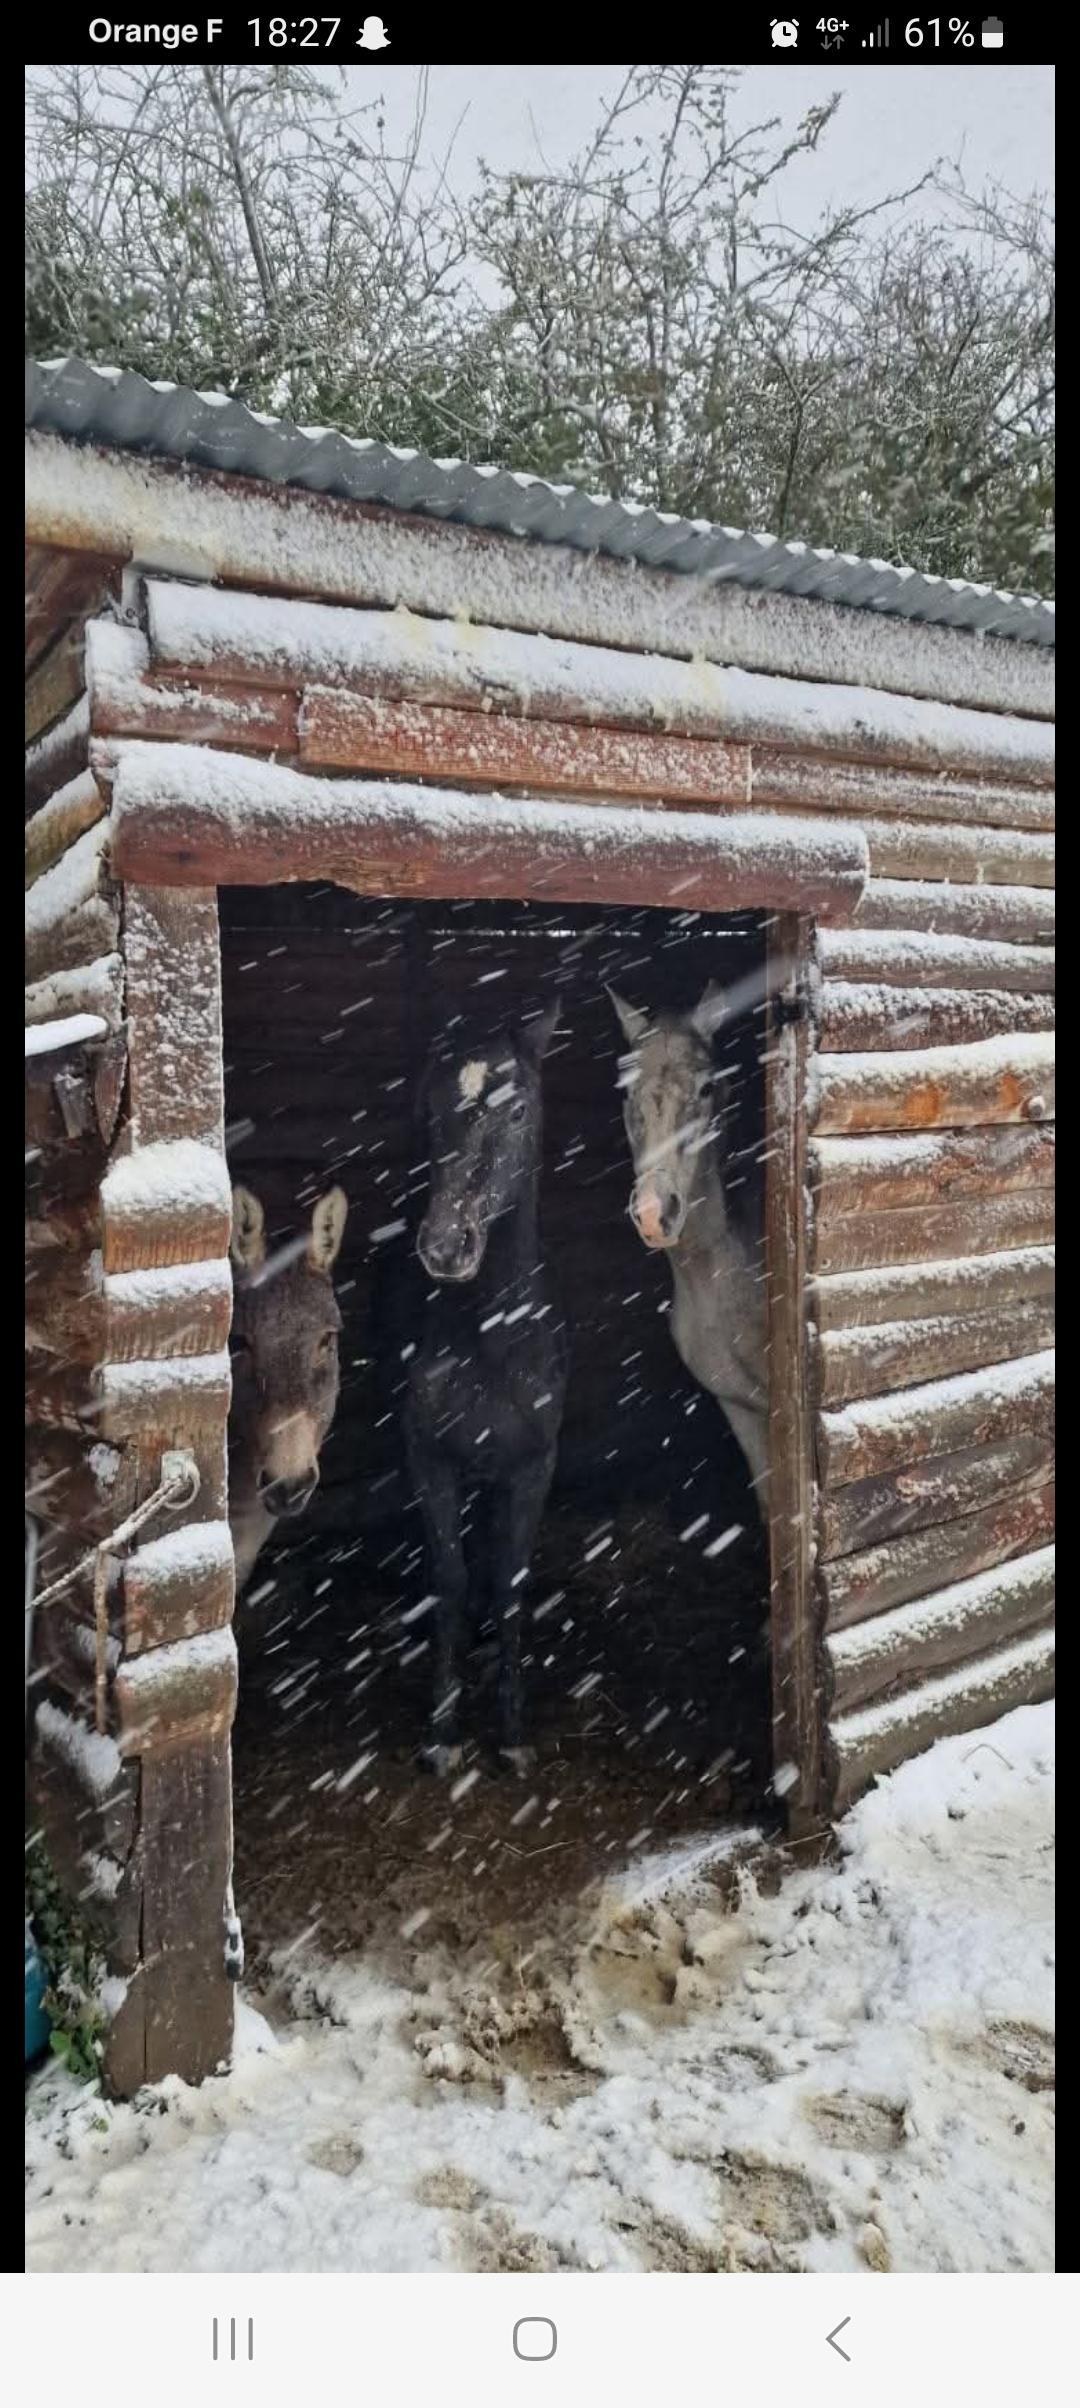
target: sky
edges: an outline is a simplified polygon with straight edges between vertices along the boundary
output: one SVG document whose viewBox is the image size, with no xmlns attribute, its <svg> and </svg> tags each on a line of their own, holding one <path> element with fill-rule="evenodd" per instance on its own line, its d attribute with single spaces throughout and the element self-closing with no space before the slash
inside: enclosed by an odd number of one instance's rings
<svg viewBox="0 0 1080 2408">
<path fill-rule="evenodd" d="M 837 90 L 843 95 L 841 108 L 817 156 L 791 166 L 783 190 L 788 214 L 814 216 L 831 201 L 856 202 L 912 181 L 938 154 L 961 155 L 967 182 L 977 188 L 992 178 L 1019 192 L 1051 189 L 1053 169 L 1053 70 L 1049 67 L 1008 67 L 868 67 L 847 70 L 821 65 L 746 68 L 741 94 L 747 121 L 780 113 L 787 124 Z M 589 133 L 602 99 L 617 89 L 624 66 L 444 66 L 431 69 L 426 142 L 440 156 L 454 137 L 452 184 L 461 195 L 475 183 L 477 155 L 498 169 L 565 165 Z M 377 90 L 385 94 L 388 143 L 405 136 L 413 115 L 417 70 L 403 67 L 397 74 L 384 60 L 347 71 L 358 100 Z"/>
</svg>

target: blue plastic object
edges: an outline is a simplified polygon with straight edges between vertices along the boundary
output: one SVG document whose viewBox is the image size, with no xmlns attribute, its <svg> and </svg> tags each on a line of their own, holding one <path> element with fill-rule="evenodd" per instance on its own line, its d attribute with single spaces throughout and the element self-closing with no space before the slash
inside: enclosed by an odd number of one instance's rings
<svg viewBox="0 0 1080 2408">
<path fill-rule="evenodd" d="M 33 2064 L 48 2046 L 51 2026 L 43 2005 L 44 1994 L 47 1986 L 47 1976 L 35 1943 L 29 1921 L 25 1929 L 24 1985 L 25 2019 L 25 2065 Z"/>
</svg>

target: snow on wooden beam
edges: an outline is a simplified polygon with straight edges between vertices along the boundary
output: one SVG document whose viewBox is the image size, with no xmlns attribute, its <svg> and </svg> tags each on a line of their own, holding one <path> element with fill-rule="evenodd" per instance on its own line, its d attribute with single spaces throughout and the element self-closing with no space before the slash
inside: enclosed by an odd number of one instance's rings
<svg viewBox="0 0 1080 2408">
<path fill-rule="evenodd" d="M 1055 1116 L 1055 1049 L 1052 1035 L 998 1035 L 970 1044 L 938 1047 L 921 1053 L 887 1052 L 818 1057 L 812 1069 L 809 1100 L 811 1124 L 820 1135 L 1049 1120 Z"/>
<path fill-rule="evenodd" d="M 146 1358 L 105 1364 L 101 1370 L 99 1427 L 104 1438 L 110 1440 L 144 1434 L 162 1434 L 170 1444 L 182 1443 L 182 1439 L 195 1425 L 223 1423 L 232 1393 L 229 1355 L 225 1348 L 211 1356 Z"/>
<path fill-rule="evenodd" d="M 232 1211 L 231 1189 L 224 1158 L 216 1148 L 187 1140 L 149 1144 L 113 1162 L 101 1183 L 104 1265 L 107 1273 L 147 1270 L 177 1264 L 199 1263 L 228 1253 Z"/>
<path fill-rule="evenodd" d="M 104 818 L 106 802 L 91 771 L 84 767 L 69 783 L 58 789 L 26 823 L 24 836 L 25 884 L 30 886 L 59 859 L 81 834 Z"/>
<path fill-rule="evenodd" d="M 959 775 L 822 758 L 808 738 L 805 752 L 773 750 L 766 744 L 754 744 L 752 767 L 752 798 L 755 804 L 814 811 L 831 810 L 859 818 L 897 818 L 905 822 L 966 823 L 976 827 L 1036 831 L 1051 831 L 1055 824 L 1055 798 L 1052 786 L 1005 784 L 987 777 L 967 778 Z"/>
<path fill-rule="evenodd" d="M 1045 1188 L 947 1203 L 847 1216 L 813 1231 L 812 1260 L 815 1274 L 870 1271 L 892 1265 L 932 1264 L 964 1252 L 975 1257 L 1009 1249 L 1040 1246 L 1054 1239 L 1055 1229 L 1054 1190 Z"/>
<path fill-rule="evenodd" d="M 35 981 L 24 990 L 24 1017 L 28 1027 L 82 1011 L 99 1017 L 110 1032 L 120 1028 L 123 1010 L 123 964 L 119 953 L 112 953 L 72 970 L 58 972 L 52 976 Z"/>
<path fill-rule="evenodd" d="M 871 1138 L 815 1138 L 809 1147 L 808 1168 L 818 1230 L 849 1215 L 944 1202 L 956 1199 L 1053 1186 L 1056 1166 L 1055 1127 L 1033 1126 Z"/>
<path fill-rule="evenodd" d="M 101 1016 L 81 1013 L 26 1027 L 24 1038 L 24 1054 L 26 1058 L 70 1049 L 107 1035 L 106 1025 Z"/>
<path fill-rule="evenodd" d="M 1053 1538 L 1055 1526 L 1055 1487 L 1050 1479 L 1028 1493 L 1018 1492 L 952 1522 L 910 1533 L 818 1566 L 818 1588 L 824 1611 L 826 1633 L 837 1632 L 1036 1549 Z"/>
<path fill-rule="evenodd" d="M 817 1418 L 817 1441 L 823 1486 L 831 1489 L 937 1455 L 1030 1431 L 1043 1436 L 1053 1434 L 1056 1363 L 1052 1349 L 990 1369 L 981 1369 L 910 1387 L 896 1394 L 820 1412 Z"/>
<path fill-rule="evenodd" d="M 1034 1033 L 1055 1028 L 1055 1002 L 1051 995 L 950 988 L 914 988 L 840 981 L 823 983 L 814 1012 L 822 1052 L 834 1054 L 928 1050 L 953 1044 L 962 1045 L 1014 1032 Z"/>
<path fill-rule="evenodd" d="M 854 922 L 861 929 L 902 929 L 1048 946 L 1054 942 L 1056 899 L 1053 889 L 980 884 L 964 886 L 937 881 L 871 878 L 857 909 Z"/>
<path fill-rule="evenodd" d="M 68 712 L 26 751 L 24 770 L 25 811 L 30 813 L 71 780 L 87 765 L 90 723 L 88 695 L 83 691 Z"/>
<path fill-rule="evenodd" d="M 819 1332 L 874 1326 L 882 1323 L 925 1319 L 938 1313 L 991 1311 L 1000 1305 L 1053 1297 L 1055 1289 L 1055 1247 L 1050 1243 L 928 1261 L 919 1256 L 900 1264 L 815 1275 L 808 1284 L 807 1301 Z"/>
<path fill-rule="evenodd" d="M 300 758 L 308 765 L 340 769 L 378 771 L 495 786 L 522 786 L 553 794 L 641 797 L 668 803 L 748 804 L 750 800 L 750 747 L 690 736 L 643 734 L 513 716 L 506 712 L 452 709 L 416 703 L 397 703 L 310 686 L 304 692 L 300 724 Z"/>
<path fill-rule="evenodd" d="M 234 746 L 255 753 L 296 753 L 299 693 L 272 689 L 260 691 L 247 685 L 168 683 L 151 676 L 147 639 L 138 629 L 99 619 L 87 627 L 86 672 L 91 726 L 95 737 L 128 735 Z"/>
<path fill-rule="evenodd" d="M 1039 1702 L 1053 1695 L 1055 1654 L 1053 1632 L 1037 1632 L 990 1656 L 946 1674 L 893 1700 L 878 1702 L 829 1725 L 829 1743 L 834 1769 L 833 1805 L 836 1812 L 846 1807 L 875 1777 L 929 1747 L 937 1738 L 979 1728 L 1019 1705 Z"/>
<path fill-rule="evenodd" d="M 1055 959 L 1051 949 L 1011 942 L 1001 943 L 963 935 L 852 928 L 823 931 L 819 954 L 822 971 L 828 979 L 877 981 L 888 986 L 1013 991 L 1026 995 L 1054 991 Z"/>
<path fill-rule="evenodd" d="M 124 1659 L 117 1671 L 114 1687 L 120 1757 L 169 1748 L 197 1736 L 202 1744 L 229 1729 L 235 1710 L 237 1687 L 237 1660 L 235 1642 L 229 1628 L 215 1628 Z"/>
<path fill-rule="evenodd" d="M 805 912 L 827 921 L 854 908 L 865 879 L 865 850 L 859 829 L 766 816 L 700 814 L 521 800 L 386 783 L 320 779 L 283 767 L 193 748 L 132 744 L 119 746 L 114 793 L 114 858 L 122 876 L 167 885 L 266 884 L 288 879 L 329 879 L 361 893 L 652 904 L 712 910 L 764 908 Z"/>
<path fill-rule="evenodd" d="M 222 1627 L 231 1621 L 234 1589 L 234 1557 L 229 1523 L 225 1521 L 194 1522 L 143 1543 L 123 1566 L 124 1638 L 125 1656 L 132 1657 Z"/>
<path fill-rule="evenodd" d="M 223 1085 L 218 922 L 216 896 L 128 883 L 125 898 L 123 949 L 126 969 L 131 1115 L 137 1145 L 187 1139 L 223 1146 Z"/>
<path fill-rule="evenodd" d="M 931 1380 L 1036 1353 L 1054 1344 L 1055 1314 L 1052 1296 L 1014 1301 L 974 1313 L 946 1309 L 931 1316 L 819 1333 L 814 1350 L 815 1389 L 820 1403 L 829 1406 L 890 1393 L 920 1381 Z"/>
<path fill-rule="evenodd" d="M 1043 787 L 1054 783 L 1054 731 L 1036 720 L 889 695 L 875 688 L 811 683 L 719 666 L 706 660 L 674 660 L 487 625 L 416 616 L 407 611 L 359 612 L 304 601 L 285 606 L 265 596 L 150 581 L 145 590 L 152 663 L 168 673 L 194 672 L 257 684 L 341 686 L 389 700 L 423 702 L 666 732 L 815 751 L 825 756 L 963 772 Z"/>
<path fill-rule="evenodd" d="M 227 1345 L 232 1309 L 232 1281 L 228 1262 L 220 1259 L 110 1275 L 104 1280 L 104 1355 L 113 1362 L 142 1358 L 169 1358 L 217 1353 Z"/>
<path fill-rule="evenodd" d="M 119 918 L 107 853 L 108 822 L 103 820 L 80 835 L 58 861 L 41 876 L 26 895 L 24 920 L 26 941 L 26 976 L 29 981 L 80 965 L 118 947 Z"/>
<path fill-rule="evenodd" d="M 874 879 L 923 880 L 1053 888 L 1055 883 L 1055 845 L 1053 836 L 1001 828 L 939 825 L 862 817 Z"/>
<path fill-rule="evenodd" d="M 25 503 L 30 540 L 81 549 L 107 546 L 118 559 L 154 559 L 167 544 L 181 547 L 189 570 L 269 592 L 323 595 L 332 601 L 435 613 L 643 651 L 739 662 L 747 668 L 823 679 L 1053 718 L 1055 659 L 1040 648 L 807 599 L 747 591 L 729 583 L 617 562 L 563 545 L 524 541 L 213 472 L 84 445 L 36 430 L 27 437 Z"/>
<path fill-rule="evenodd" d="M 24 690 L 24 741 L 27 746 L 35 746 L 57 721 L 69 714 L 78 700 L 84 686 L 84 631 L 82 622 L 78 622 L 61 634 L 26 678 Z"/>
<path fill-rule="evenodd" d="M 1007 1565 L 994 1567 L 903 1606 L 885 1610 L 826 1639 L 826 1659 L 833 1688 L 833 1714 L 842 1716 L 901 1684 L 908 1688 L 930 1676 L 985 1654 L 1052 1620 L 1055 1594 L 1055 1550 L 1052 1544 Z"/>
<path fill-rule="evenodd" d="M 939 1457 L 927 1457 L 882 1476 L 870 1477 L 819 1497 L 817 1523 L 819 1565 L 914 1531 L 955 1523 L 961 1517 L 1011 1496 L 1031 1494 L 1055 1477 L 1054 1439 L 1034 1431 L 1023 1431 L 991 1444 L 962 1447 Z"/>
</svg>

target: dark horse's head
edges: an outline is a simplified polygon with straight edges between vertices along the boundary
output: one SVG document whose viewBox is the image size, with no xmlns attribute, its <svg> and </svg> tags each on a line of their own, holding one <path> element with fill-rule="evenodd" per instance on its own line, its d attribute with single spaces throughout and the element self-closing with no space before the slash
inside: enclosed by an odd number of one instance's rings
<svg viewBox="0 0 1080 2408">
<path fill-rule="evenodd" d="M 536 1180 L 542 1156 L 541 1063 L 560 1014 L 557 1002 L 547 1010 L 487 1040 L 449 1045 L 444 1039 L 435 1047 L 423 1090 L 431 1173 L 429 1201 L 417 1238 L 417 1252 L 429 1276 L 444 1283 L 472 1280 L 480 1269 L 491 1224 L 519 1201 L 525 1187 Z"/>
</svg>

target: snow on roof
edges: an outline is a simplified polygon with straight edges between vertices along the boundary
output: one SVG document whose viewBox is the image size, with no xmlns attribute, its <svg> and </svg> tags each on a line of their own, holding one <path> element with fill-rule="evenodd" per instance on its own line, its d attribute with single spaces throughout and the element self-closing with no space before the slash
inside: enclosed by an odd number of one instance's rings
<svg viewBox="0 0 1080 2408">
<path fill-rule="evenodd" d="M 358 502 L 374 503 L 510 535 L 523 536 L 741 586 L 810 598 L 1053 648 L 1056 616 L 1051 602 L 776 538 L 589 494 L 521 472 L 427 456 L 331 429 L 304 428 L 253 410 L 221 393 L 203 393 L 69 358 L 26 365 L 25 425 L 125 451 L 143 452 Z"/>
</svg>

